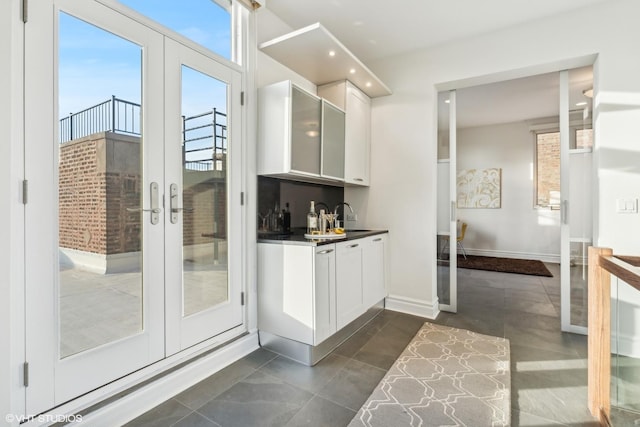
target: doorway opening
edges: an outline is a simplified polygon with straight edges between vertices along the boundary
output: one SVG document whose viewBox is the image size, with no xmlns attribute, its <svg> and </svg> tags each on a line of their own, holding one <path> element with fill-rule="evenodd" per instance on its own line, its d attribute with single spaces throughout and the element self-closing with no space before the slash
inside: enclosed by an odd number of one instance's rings
<svg viewBox="0 0 640 427">
<path fill-rule="evenodd" d="M 592 108 L 588 90 L 593 89 L 593 67 L 585 67 L 441 92 L 438 97 L 438 295 L 442 310 L 455 312 L 458 295 L 464 292 L 457 284 L 457 277 L 467 275 L 469 271 L 453 267 L 455 261 L 442 253 L 443 239 L 458 233 L 456 224 L 467 223 L 464 246 L 467 255 L 488 257 L 538 260 L 549 263 L 554 276 L 561 276 L 562 286 L 547 302 L 546 308 L 562 314 L 562 330 L 586 334 L 587 311 L 586 300 L 586 250 L 593 238 L 591 186 L 592 178 Z M 451 255 L 456 244 L 450 244 Z"/>
</svg>

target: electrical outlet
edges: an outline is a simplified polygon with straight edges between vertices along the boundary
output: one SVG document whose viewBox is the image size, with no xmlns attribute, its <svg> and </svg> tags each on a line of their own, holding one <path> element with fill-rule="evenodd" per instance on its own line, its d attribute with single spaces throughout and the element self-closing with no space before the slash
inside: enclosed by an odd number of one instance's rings
<svg viewBox="0 0 640 427">
<path fill-rule="evenodd" d="M 357 213 L 347 213 L 346 218 L 347 221 L 357 221 Z"/>
</svg>

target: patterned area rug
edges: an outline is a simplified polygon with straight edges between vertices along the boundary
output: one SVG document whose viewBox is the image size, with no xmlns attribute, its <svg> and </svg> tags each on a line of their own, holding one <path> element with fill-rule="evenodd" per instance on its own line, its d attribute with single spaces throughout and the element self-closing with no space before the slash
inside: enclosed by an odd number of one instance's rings
<svg viewBox="0 0 640 427">
<path fill-rule="evenodd" d="M 396 361 L 351 422 L 348 427 L 373 426 L 379 427 L 400 426 L 467 426 L 471 427 L 486 426 L 509 426 L 511 417 L 510 386 L 510 358 L 509 343 L 507 339 L 478 334 L 467 330 L 438 325 L 426 322 Z"/>
</svg>

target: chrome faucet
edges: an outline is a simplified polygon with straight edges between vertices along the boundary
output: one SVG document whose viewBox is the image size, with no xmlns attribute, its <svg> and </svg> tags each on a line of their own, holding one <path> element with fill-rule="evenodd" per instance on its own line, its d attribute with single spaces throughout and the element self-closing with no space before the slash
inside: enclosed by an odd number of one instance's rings
<svg viewBox="0 0 640 427">
<path fill-rule="evenodd" d="M 325 212 L 330 212 L 329 208 L 327 204 L 323 202 L 316 202 L 315 205 L 317 211 L 319 212 L 318 206 L 319 207 L 321 205 L 325 207 Z"/>
<path fill-rule="evenodd" d="M 347 207 L 348 207 L 351 213 L 355 213 L 354 212 L 352 208 L 349 203 L 345 202 L 340 202 L 335 206 L 334 213 L 336 216 L 337 217 L 338 213 L 337 215 L 338 208 L 341 206 L 339 205 L 343 205 Z"/>
</svg>

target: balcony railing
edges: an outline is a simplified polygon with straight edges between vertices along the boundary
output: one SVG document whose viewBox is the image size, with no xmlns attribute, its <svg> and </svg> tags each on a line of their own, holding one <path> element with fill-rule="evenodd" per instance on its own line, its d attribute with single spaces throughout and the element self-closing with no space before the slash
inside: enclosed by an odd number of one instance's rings
<svg viewBox="0 0 640 427">
<path fill-rule="evenodd" d="M 226 169 L 227 139 L 227 115 L 214 108 L 212 110 L 203 113 L 187 117 L 182 115 L 183 125 L 183 141 L 182 145 L 183 153 L 183 163 L 188 170 L 205 171 L 214 170 L 221 171 Z"/>
<path fill-rule="evenodd" d="M 100 132 L 111 132 L 139 136 L 141 132 L 140 129 L 140 104 L 135 103 L 117 98 L 113 95 L 112 98 L 76 113 L 72 113 L 67 117 L 60 120 L 59 129 L 59 139 L 61 143 L 85 137 L 92 134 Z"/>
<path fill-rule="evenodd" d="M 227 142 L 227 115 L 214 107 L 212 110 L 192 116 L 182 116 L 182 156 L 185 169 L 197 171 L 226 170 Z M 61 143 L 85 137 L 100 132 L 111 132 L 135 136 L 141 136 L 141 105 L 112 96 L 110 99 L 61 119 L 59 123 L 59 139 Z"/>
</svg>

